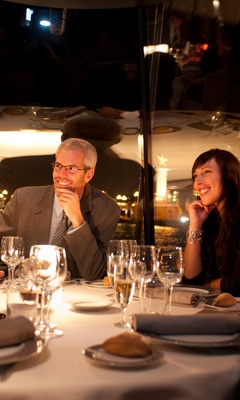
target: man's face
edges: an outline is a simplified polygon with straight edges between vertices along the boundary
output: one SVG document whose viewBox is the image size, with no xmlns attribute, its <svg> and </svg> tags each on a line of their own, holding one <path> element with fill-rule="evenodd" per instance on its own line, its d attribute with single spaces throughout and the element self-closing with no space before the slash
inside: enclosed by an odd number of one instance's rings
<svg viewBox="0 0 240 400">
<path fill-rule="evenodd" d="M 61 164 L 62 168 L 57 169 L 56 167 L 53 171 L 53 180 L 56 194 L 59 195 L 63 189 L 67 189 L 76 192 L 79 196 L 82 194 L 85 184 L 90 181 L 94 174 L 94 169 L 84 169 L 84 153 L 80 150 L 75 150 L 73 151 L 61 149 L 58 154 L 55 163 Z M 68 171 L 64 167 L 70 166 L 78 168 L 78 170 Z"/>
</svg>

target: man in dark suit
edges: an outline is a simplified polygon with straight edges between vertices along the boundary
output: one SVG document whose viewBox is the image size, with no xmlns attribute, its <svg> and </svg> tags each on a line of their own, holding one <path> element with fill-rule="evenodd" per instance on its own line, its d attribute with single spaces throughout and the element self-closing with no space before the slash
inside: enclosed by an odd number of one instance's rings
<svg viewBox="0 0 240 400">
<path fill-rule="evenodd" d="M 6 235 L 23 236 L 25 247 L 25 257 L 28 257 L 31 246 L 35 244 L 51 244 L 57 227 L 65 213 L 67 217 L 66 225 L 67 229 L 62 240 L 58 245 L 66 248 L 68 263 L 68 268 L 73 277 L 80 277 L 91 281 L 106 276 L 106 252 L 108 241 L 113 238 L 120 215 L 120 210 L 116 202 L 110 197 L 89 184 L 94 175 L 97 158 L 96 148 L 84 139 L 67 139 L 59 146 L 56 153 L 56 159 L 53 165 L 53 181 L 54 185 L 44 186 L 24 187 L 16 190 L 3 211 L 0 215 L 0 237 Z"/>
</svg>

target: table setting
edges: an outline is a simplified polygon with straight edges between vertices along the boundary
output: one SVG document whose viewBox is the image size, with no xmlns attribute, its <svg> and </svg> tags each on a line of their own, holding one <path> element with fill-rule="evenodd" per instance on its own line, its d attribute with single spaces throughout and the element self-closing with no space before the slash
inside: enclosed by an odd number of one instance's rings
<svg viewBox="0 0 240 400">
<path fill-rule="evenodd" d="M 103 279 L 92 282 L 81 279 L 71 279 L 66 275 L 58 290 L 51 294 L 49 330 L 60 329 L 63 335 L 45 335 L 43 330 L 35 328 L 34 323 L 24 316 L 7 316 L 0 321 L 0 357 L 1 395 L 8 400 L 26 396 L 30 399 L 39 400 L 46 396 L 50 400 L 69 398 L 75 400 L 79 398 L 89 400 L 97 398 L 104 399 L 114 390 L 115 399 L 143 399 L 150 395 L 153 400 L 166 396 L 171 399 L 177 398 L 202 400 L 206 384 L 209 388 L 214 381 L 212 392 L 217 399 L 234 399 L 240 380 L 239 372 L 240 326 L 239 312 L 232 313 L 230 310 L 239 306 L 237 298 L 235 306 L 221 307 L 224 312 L 206 308 L 206 298 L 212 303 L 220 294 L 210 292 L 207 288 L 185 286 L 180 283 L 174 285 L 170 314 L 160 310 L 143 312 L 140 302 L 138 283 L 132 297 L 121 297 L 125 290 L 121 289 L 116 296 L 118 282 L 122 282 L 122 275 L 116 276 L 116 286 L 112 286 Z M 44 276 L 54 285 L 55 277 L 48 272 L 49 264 L 44 269 L 38 267 L 44 263 L 36 261 L 37 268 L 32 268 L 32 274 L 37 271 L 38 280 Z M 6 285 L 0 284 L 4 286 L 0 291 L 0 312 L 7 315 L 7 292 Z M 124 329 L 117 324 L 121 321 L 121 306 L 126 307 L 126 323 Z M 156 273 L 155 278 L 161 288 L 161 296 L 164 296 L 163 285 Z M 150 274 L 144 285 L 153 283 L 154 279 Z M 13 333 L 13 342 L 5 342 L 11 339 L 9 331 Z M 157 292 L 157 302 L 164 302 L 164 298 L 159 298 Z M 147 353 L 133 353 L 140 350 L 147 350 Z M 232 377 L 226 384 L 226 377 Z M 128 281 L 129 277 L 125 274 L 124 278 Z M 180 296 L 185 296 L 184 302 Z M 192 297 L 198 300 L 191 301 Z M 174 375 L 174 380 L 169 378 Z M 124 264 L 126 269 L 126 258 Z"/>
</svg>

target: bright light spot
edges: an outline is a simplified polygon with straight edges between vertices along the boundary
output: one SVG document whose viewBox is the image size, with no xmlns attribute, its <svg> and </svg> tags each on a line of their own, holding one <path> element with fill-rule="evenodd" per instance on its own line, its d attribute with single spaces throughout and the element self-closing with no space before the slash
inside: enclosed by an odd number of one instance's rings
<svg viewBox="0 0 240 400">
<path fill-rule="evenodd" d="M 33 15 L 34 11 L 32 9 L 28 8 L 26 10 L 26 16 L 25 17 L 26 21 L 31 21 L 32 13 Z"/>
<path fill-rule="evenodd" d="M 51 22 L 47 20 L 41 20 L 40 23 L 41 26 L 45 27 L 49 27 L 51 24 Z"/>
<path fill-rule="evenodd" d="M 180 217 L 180 222 L 184 223 L 190 220 L 189 219 L 189 218 L 185 216 L 181 216 L 183 217 Z"/>
</svg>

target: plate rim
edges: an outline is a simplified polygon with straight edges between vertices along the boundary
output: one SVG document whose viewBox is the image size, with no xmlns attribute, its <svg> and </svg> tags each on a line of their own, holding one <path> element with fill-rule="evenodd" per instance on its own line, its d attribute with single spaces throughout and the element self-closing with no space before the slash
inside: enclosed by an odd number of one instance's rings
<svg viewBox="0 0 240 400">
<path fill-rule="evenodd" d="M 77 307 L 76 304 L 83 303 L 90 303 L 90 301 L 82 300 L 70 302 L 71 305 L 75 310 L 80 311 L 97 311 L 106 309 L 111 307 L 114 303 L 114 301 L 109 299 L 109 301 L 104 304 L 100 305 L 102 306 L 95 306 L 99 303 L 101 303 L 101 301 L 97 301 L 95 302 L 93 301 L 91 302 L 95 305 L 92 306 L 84 307 Z"/>
<path fill-rule="evenodd" d="M 104 282 L 99 281 L 97 285 L 97 282 L 95 281 L 91 282 L 84 283 L 89 287 L 91 287 L 101 289 L 111 289 L 112 291 L 112 287 L 111 286 L 107 286 L 102 283 Z"/>
<path fill-rule="evenodd" d="M 188 348 L 193 349 L 204 349 L 202 350 L 210 349 L 215 350 L 213 349 L 218 349 L 231 348 L 240 346 L 240 332 L 232 334 L 226 336 L 232 336 L 228 339 L 223 341 L 215 342 L 214 341 L 208 342 L 193 342 L 186 340 L 180 340 L 171 336 L 175 336 L 170 334 L 168 338 L 167 335 L 158 335 L 146 333 L 141 332 L 142 335 L 146 337 L 150 340 L 156 340 L 158 344 L 162 343 L 167 344 L 173 346 Z M 175 335 L 178 337 L 186 335 Z M 207 334 L 203 336 L 211 336 L 211 334 L 207 335 Z M 194 336 L 202 336 L 200 335 L 191 335 Z M 213 335 L 216 336 L 218 335 Z"/>
<path fill-rule="evenodd" d="M 128 357 L 115 356 L 117 361 L 110 361 L 95 357 L 94 354 L 100 349 L 102 349 L 102 344 L 93 345 L 88 347 L 83 350 L 83 353 L 88 360 L 94 364 L 99 366 L 108 367 L 119 369 L 137 369 L 150 367 L 159 364 L 160 360 L 162 359 L 164 355 L 162 351 L 151 345 L 152 354 L 148 356 L 135 359 L 135 362 L 128 363 L 125 361 Z"/>
<path fill-rule="evenodd" d="M 29 359 L 43 352 L 43 351 L 47 346 L 47 340 L 39 336 L 37 336 L 32 339 L 21 343 L 18 345 L 24 344 L 24 347 L 19 349 L 19 351 L 11 355 L 6 356 L 2 357 L 0 355 L 0 365 L 2 365 L 19 362 Z M 15 347 L 13 346 L 8 346 L 11 347 Z"/>
</svg>

